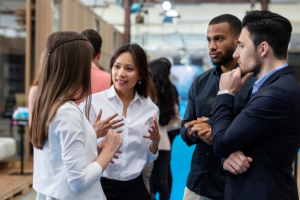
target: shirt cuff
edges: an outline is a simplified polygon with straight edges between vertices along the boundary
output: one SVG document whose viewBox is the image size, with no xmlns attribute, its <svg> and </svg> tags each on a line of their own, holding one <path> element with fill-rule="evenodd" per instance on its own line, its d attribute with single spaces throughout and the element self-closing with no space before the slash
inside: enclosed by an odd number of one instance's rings
<svg viewBox="0 0 300 200">
<path fill-rule="evenodd" d="M 157 154 L 154 154 L 150 151 L 149 146 L 151 143 L 152 142 L 150 142 L 147 147 L 147 163 L 150 163 L 156 160 L 158 156 L 158 149 L 156 153 Z"/>
</svg>

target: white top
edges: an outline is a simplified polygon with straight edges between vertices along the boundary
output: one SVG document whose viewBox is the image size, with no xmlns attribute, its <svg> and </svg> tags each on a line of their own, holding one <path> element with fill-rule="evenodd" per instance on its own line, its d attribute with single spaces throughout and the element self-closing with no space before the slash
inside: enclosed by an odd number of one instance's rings
<svg viewBox="0 0 300 200">
<path fill-rule="evenodd" d="M 99 180 L 100 180 L 102 172 L 102 168 L 98 163 L 93 162 L 97 157 L 98 154 L 96 145 L 96 134 L 89 122 L 74 102 L 70 103 L 66 103 L 59 108 L 56 113 L 49 126 L 48 139 L 45 143 L 42 150 L 34 148 L 34 164 L 33 187 L 38 193 L 37 199 L 56 199 L 65 200 L 69 199 L 80 200 L 93 199 L 106 200 Z"/>
<path fill-rule="evenodd" d="M 150 98 L 145 98 L 141 96 L 136 92 L 134 98 L 128 107 L 126 117 L 124 120 L 124 125 L 116 130 L 123 130 L 120 135 L 123 139 L 123 143 L 120 149 L 122 153 L 118 155 L 120 159 L 114 159 L 115 164 L 109 164 L 102 176 L 110 179 L 119 180 L 131 180 L 139 176 L 146 163 L 152 162 L 157 159 L 158 153 L 152 154 L 149 149 L 150 139 L 144 138 L 143 135 L 149 135 L 148 130 L 153 122 L 153 116 L 154 112 L 159 117 L 159 111 L 157 106 L 152 102 Z M 111 88 L 102 92 L 96 93 L 92 95 L 92 99 L 90 113 L 90 121 L 93 126 L 100 109 L 102 109 L 101 121 L 118 112 L 118 116 L 113 120 L 124 118 L 122 115 L 123 107 L 123 103 L 116 92 L 114 86 L 111 86 Z M 80 108 L 84 111 L 85 101 L 80 104 Z M 100 143 L 103 138 L 99 138 L 97 143 Z"/>
<path fill-rule="evenodd" d="M 159 130 L 161 138 L 159 145 L 159 150 L 165 150 L 170 151 L 171 149 L 170 139 L 169 139 L 168 135 L 168 131 L 174 130 L 180 128 L 181 126 L 181 117 L 178 106 L 175 102 L 174 108 L 175 114 L 170 121 L 166 126 L 161 126 L 159 123 Z"/>
</svg>

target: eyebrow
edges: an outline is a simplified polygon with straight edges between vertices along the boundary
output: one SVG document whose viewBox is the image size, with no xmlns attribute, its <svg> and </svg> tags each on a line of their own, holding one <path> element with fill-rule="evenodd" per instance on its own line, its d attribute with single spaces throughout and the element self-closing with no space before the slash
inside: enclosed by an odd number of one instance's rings
<svg viewBox="0 0 300 200">
<path fill-rule="evenodd" d="M 135 66 L 131 64 L 125 64 L 125 66 L 131 66 L 135 68 Z M 118 62 L 115 62 L 115 65 L 117 63 L 118 64 L 122 64 Z"/>
<path fill-rule="evenodd" d="M 220 35 L 216 35 L 211 38 L 224 37 L 226 36 L 223 34 L 218 34 Z M 207 36 L 206 36 L 207 39 L 211 37 Z"/>
</svg>

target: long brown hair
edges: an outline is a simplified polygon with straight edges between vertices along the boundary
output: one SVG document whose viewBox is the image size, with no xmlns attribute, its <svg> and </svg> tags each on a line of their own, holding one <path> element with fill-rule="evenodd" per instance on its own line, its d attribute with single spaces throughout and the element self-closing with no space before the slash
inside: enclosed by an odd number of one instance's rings
<svg viewBox="0 0 300 200">
<path fill-rule="evenodd" d="M 76 32 L 66 31 L 62 32 L 56 32 L 50 35 L 47 40 L 46 48 L 40 77 L 37 98 L 33 110 L 31 127 L 30 128 L 30 138 L 35 148 L 42 149 L 44 144 L 48 138 L 48 132 L 49 126 L 59 107 L 69 101 L 78 101 L 87 97 L 86 110 L 85 114 L 88 118 L 91 101 L 91 83 L 90 79 L 91 69 L 90 65 L 91 59 L 91 52 L 92 48 L 86 37 Z"/>
<path fill-rule="evenodd" d="M 125 44 L 116 51 L 112 58 L 110 62 L 110 68 L 112 68 L 113 67 L 116 60 L 122 53 L 128 52 L 132 55 L 137 68 L 138 68 L 141 77 L 141 84 L 137 84 L 135 85 L 135 89 L 139 95 L 143 96 L 147 98 L 148 96 L 148 92 L 151 87 L 151 85 L 149 77 L 148 67 L 147 58 L 145 53 L 143 49 L 137 44 Z"/>
</svg>

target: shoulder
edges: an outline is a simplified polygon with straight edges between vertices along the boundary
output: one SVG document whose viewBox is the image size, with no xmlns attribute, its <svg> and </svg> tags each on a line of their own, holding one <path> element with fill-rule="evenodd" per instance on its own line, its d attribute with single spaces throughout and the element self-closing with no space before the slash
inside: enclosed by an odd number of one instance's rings
<svg viewBox="0 0 300 200">
<path fill-rule="evenodd" d="M 159 109 L 155 103 L 154 104 L 150 97 L 147 98 L 140 95 L 139 96 L 139 97 L 141 101 L 144 105 L 144 107 L 151 109 L 154 111 L 158 111 Z"/>
<path fill-rule="evenodd" d="M 207 80 L 208 79 L 214 74 L 215 70 L 215 68 L 212 68 L 208 70 L 203 73 L 197 77 L 195 79 L 192 84 L 193 87 L 199 86 L 200 83 Z"/>
<path fill-rule="evenodd" d="M 55 120 L 60 119 L 67 120 L 65 119 L 71 120 L 78 119 L 82 115 L 82 111 L 80 109 L 76 104 L 77 103 L 66 102 L 58 108 L 55 115 Z"/>
<path fill-rule="evenodd" d="M 96 76 L 101 77 L 110 78 L 111 75 L 109 75 L 111 74 L 98 68 L 92 68 L 92 76 Z"/>
<path fill-rule="evenodd" d="M 34 97 L 36 97 L 38 90 L 38 86 L 32 86 L 30 89 L 29 94 L 29 98 Z"/>
</svg>

